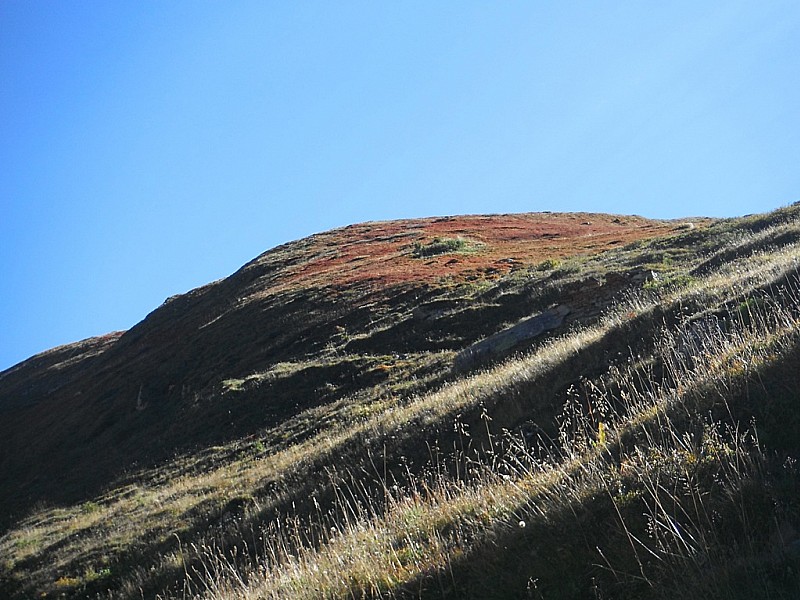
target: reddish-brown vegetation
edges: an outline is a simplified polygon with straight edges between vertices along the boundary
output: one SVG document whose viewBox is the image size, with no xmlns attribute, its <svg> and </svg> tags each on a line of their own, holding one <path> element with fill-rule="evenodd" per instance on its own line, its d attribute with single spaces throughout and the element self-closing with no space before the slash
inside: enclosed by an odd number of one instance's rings
<svg viewBox="0 0 800 600">
<path fill-rule="evenodd" d="M 677 228 L 676 222 L 652 220 L 634 216 L 616 217 L 612 215 L 577 213 L 528 213 L 484 216 L 464 216 L 362 223 L 308 237 L 303 260 L 287 267 L 274 292 L 287 287 L 341 287 L 367 283 L 377 289 L 408 282 L 433 283 L 445 277 L 455 282 L 477 277 L 498 277 L 512 270 L 536 265 L 547 259 L 561 259 L 584 254 L 593 254 L 635 241 L 669 234 Z M 417 257 L 414 252 L 415 244 L 427 244 L 436 238 L 463 239 L 476 245 L 472 252 L 447 253 L 426 257 Z"/>
</svg>

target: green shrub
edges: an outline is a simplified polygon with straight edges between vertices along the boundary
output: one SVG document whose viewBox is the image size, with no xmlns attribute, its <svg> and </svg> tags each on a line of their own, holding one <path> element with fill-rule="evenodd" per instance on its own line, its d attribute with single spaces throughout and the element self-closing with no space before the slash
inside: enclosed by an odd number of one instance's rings
<svg viewBox="0 0 800 600">
<path fill-rule="evenodd" d="M 465 239 L 460 237 L 456 238 L 445 238 L 437 237 L 426 244 L 420 242 L 414 243 L 413 255 L 417 258 L 422 258 L 451 253 L 466 252 L 474 249 L 475 246 Z"/>
<path fill-rule="evenodd" d="M 81 512 L 84 514 L 91 514 L 96 512 L 100 510 L 100 505 L 93 501 L 86 501 L 81 506 Z"/>
<path fill-rule="evenodd" d="M 672 289 L 686 287 L 695 281 L 695 278 L 690 275 L 683 273 L 675 273 L 677 274 L 662 275 L 658 278 L 646 282 L 643 286 L 644 289 L 652 291 L 664 289 Z"/>
<path fill-rule="evenodd" d="M 543 261 L 536 266 L 536 270 L 543 271 L 553 270 L 559 267 L 560 263 L 561 264 L 559 260 L 552 258 Z"/>
</svg>

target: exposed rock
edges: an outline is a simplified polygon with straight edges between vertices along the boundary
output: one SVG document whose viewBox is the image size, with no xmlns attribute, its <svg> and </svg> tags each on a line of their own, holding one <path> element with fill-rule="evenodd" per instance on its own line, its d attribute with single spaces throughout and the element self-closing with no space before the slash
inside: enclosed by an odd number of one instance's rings
<svg viewBox="0 0 800 600">
<path fill-rule="evenodd" d="M 555 308 L 525 320 L 478 342 L 461 351 L 456 357 L 454 363 L 454 368 L 461 371 L 470 369 L 479 364 L 505 356 L 512 350 L 520 344 L 535 338 L 545 332 L 559 327 L 563 322 L 565 317 L 570 311 L 569 307 L 562 305 Z"/>
</svg>

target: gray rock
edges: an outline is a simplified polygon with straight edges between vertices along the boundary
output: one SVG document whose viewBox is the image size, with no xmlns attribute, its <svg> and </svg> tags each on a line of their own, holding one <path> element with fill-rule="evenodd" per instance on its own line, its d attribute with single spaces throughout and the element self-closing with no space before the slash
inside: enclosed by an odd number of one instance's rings
<svg viewBox="0 0 800 600">
<path fill-rule="evenodd" d="M 521 343 L 533 339 L 545 332 L 559 327 L 563 322 L 565 317 L 570 311 L 569 307 L 562 305 L 524 320 L 511 327 L 490 336 L 468 347 L 455 356 L 454 369 L 461 371 L 470 369 L 481 363 L 503 357 Z"/>
</svg>

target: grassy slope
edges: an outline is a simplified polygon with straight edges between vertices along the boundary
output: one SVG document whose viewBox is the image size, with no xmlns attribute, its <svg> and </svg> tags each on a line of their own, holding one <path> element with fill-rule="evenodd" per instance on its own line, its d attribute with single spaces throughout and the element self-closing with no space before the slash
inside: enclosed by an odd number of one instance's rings
<svg viewBox="0 0 800 600">
<path fill-rule="evenodd" d="M 570 274 L 549 278 L 550 272 L 537 270 L 545 258 L 559 257 L 566 266 L 578 256 L 673 232 L 675 223 L 598 215 L 529 214 L 368 223 L 319 234 L 266 252 L 227 278 L 170 299 L 128 332 L 66 346 L 30 359 L 0 374 L 0 528 L 38 503 L 72 504 L 93 498 L 124 472 L 159 465 L 176 455 L 230 442 L 282 424 L 308 409 L 343 401 L 360 391 L 369 396 L 374 385 L 391 378 L 404 387 L 416 385 L 411 378 L 430 379 L 431 354 L 456 350 L 553 300 Z M 247 380 L 233 403 L 225 392 Z M 297 437 L 314 433 L 302 424 L 292 428 Z M 468 240 L 463 247 L 448 249 L 446 241 Z M 507 291 L 497 283 L 503 277 L 514 283 Z M 423 258 L 416 248 L 427 248 Z M 405 355 L 396 364 L 394 354 Z"/>
<path fill-rule="evenodd" d="M 397 303 L 407 315 L 387 313 L 366 329 L 341 327 L 317 355 L 295 357 L 221 381 L 215 389 L 221 401 L 246 407 L 279 390 L 287 398 L 328 390 L 317 403 L 302 403 L 270 424 L 118 479 L 106 492 L 60 508 L 41 508 L 17 523 L 0 539 L 4 589 L 8 594 L 89 597 L 108 589 L 118 598 L 153 595 L 257 598 L 384 596 L 411 597 L 674 597 L 678 592 L 693 597 L 792 597 L 798 590 L 798 481 L 793 459 L 798 454 L 798 251 L 800 206 L 766 215 L 716 223 L 704 228 L 663 231 L 669 235 L 586 256 L 493 273 L 490 279 L 463 280 L 426 299 L 429 309 L 420 320 L 418 300 Z M 506 361 L 470 374 L 451 373 L 452 352 L 465 343 L 465 323 L 484 335 L 556 300 L 576 308 L 567 329 Z M 608 274 L 644 267 L 661 275 L 624 301 Z M 413 335 L 401 335 L 403 324 L 429 341 L 415 346 Z M 421 241 L 418 250 L 443 242 Z M 385 354 L 387 339 L 398 345 Z"/>
</svg>

